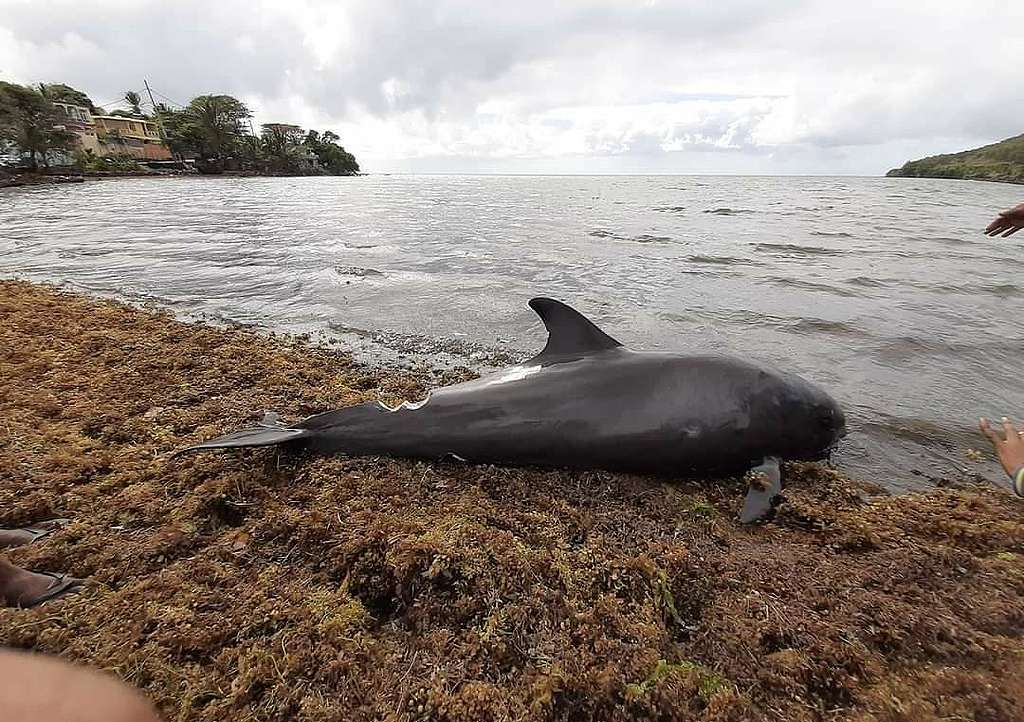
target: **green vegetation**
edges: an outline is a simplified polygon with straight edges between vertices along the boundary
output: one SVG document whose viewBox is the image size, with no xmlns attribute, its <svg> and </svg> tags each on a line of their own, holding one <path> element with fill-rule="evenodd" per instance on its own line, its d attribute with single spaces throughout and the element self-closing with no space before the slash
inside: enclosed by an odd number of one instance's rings
<svg viewBox="0 0 1024 722">
<path fill-rule="evenodd" d="M 124 95 L 124 100 L 130 107 L 133 114 L 137 116 L 144 116 L 141 106 L 141 98 L 137 92 L 133 91 L 127 91 Z"/>
<path fill-rule="evenodd" d="M 891 170 L 887 173 L 887 177 L 918 177 L 971 179 L 1024 184 L 1024 135 L 1020 135 L 986 146 L 953 154 L 938 155 L 908 162 L 900 168 Z"/>
<path fill-rule="evenodd" d="M 338 144 L 340 137 L 329 131 L 322 133 L 312 130 L 307 133 L 297 126 L 285 124 L 264 124 L 258 137 L 251 133 L 251 111 L 240 101 L 228 95 L 208 95 L 195 98 L 180 112 L 160 105 L 156 115 L 165 133 L 169 147 L 175 155 L 197 158 L 200 171 L 207 173 L 218 173 L 228 169 L 283 175 L 308 175 L 313 174 L 350 175 L 360 172 L 355 157 Z"/>
<path fill-rule="evenodd" d="M 47 84 L 41 83 L 34 89 L 52 103 L 57 102 L 67 103 L 89 108 L 90 113 L 97 114 L 103 114 L 103 109 L 98 107 L 93 104 L 89 96 L 84 92 L 62 83 Z"/>
<path fill-rule="evenodd" d="M 39 90 L 11 83 L 0 81 L 0 152 L 13 152 L 27 153 L 29 157 L 29 168 L 37 171 L 40 160 L 45 167 L 49 166 L 48 156 L 51 151 L 61 151 L 72 147 L 74 136 L 63 129 L 56 109 L 50 99 Z M 44 90 L 51 86 L 39 86 Z"/>
<path fill-rule="evenodd" d="M 317 156 L 320 166 L 330 175 L 348 175 L 358 173 L 359 169 L 358 163 L 353 155 L 345 150 L 338 142 L 340 137 L 331 131 L 325 131 L 322 135 L 314 130 L 310 130 L 304 142 L 306 147 Z"/>
<path fill-rule="evenodd" d="M 198 158 L 200 169 L 209 172 L 223 172 L 227 158 L 237 155 L 242 146 L 245 133 L 243 125 L 253 114 L 241 101 L 226 95 L 204 95 L 194 98 L 181 112 L 165 108 L 158 111 L 158 118 L 166 134 L 169 147 L 175 155 L 194 156 Z"/>
<path fill-rule="evenodd" d="M 262 132 L 257 145 L 257 163 L 262 162 L 266 171 L 278 174 L 286 174 L 299 171 L 309 164 L 308 152 L 302 145 L 304 135 L 300 127 L 271 124 L 262 126 Z"/>
<path fill-rule="evenodd" d="M 683 661 L 677 664 L 669 663 L 664 659 L 660 659 L 649 676 L 642 682 L 626 685 L 626 694 L 628 698 L 637 699 L 647 694 L 667 678 L 676 674 L 690 675 L 695 677 L 696 685 L 700 698 L 706 703 L 714 696 L 728 687 L 729 683 L 723 676 L 700 664 L 688 661 Z"/>
<path fill-rule="evenodd" d="M 93 149 L 74 148 L 73 152 L 74 166 L 82 171 L 117 172 L 131 172 L 143 170 L 136 159 L 127 155 L 107 155 L 103 156 L 97 155 Z"/>
<path fill-rule="evenodd" d="M 122 99 L 130 110 L 113 110 L 109 115 L 156 120 L 165 143 L 175 158 L 193 160 L 198 170 L 204 173 L 231 171 L 278 175 L 352 175 L 359 172 L 358 161 L 339 144 L 340 137 L 331 131 L 304 130 L 295 125 L 277 123 L 264 125 L 259 136 L 252 129 L 252 112 L 243 102 L 229 95 L 217 94 L 194 97 L 185 108 L 175 109 L 157 103 L 149 116 L 142 109 L 142 97 L 136 91 L 126 91 Z M 0 81 L 0 153 L 16 158 L 26 156 L 29 168 L 34 171 L 41 164 L 48 168 L 53 156 L 67 158 L 66 152 L 71 150 L 77 169 L 88 171 L 139 170 L 138 159 L 116 149 L 126 147 L 117 130 L 96 133 L 104 147 L 100 152 L 83 148 L 76 134 L 65 129 L 65 121 L 53 103 L 67 103 L 87 108 L 94 115 L 106 114 L 84 92 L 60 83 L 25 86 Z"/>
</svg>

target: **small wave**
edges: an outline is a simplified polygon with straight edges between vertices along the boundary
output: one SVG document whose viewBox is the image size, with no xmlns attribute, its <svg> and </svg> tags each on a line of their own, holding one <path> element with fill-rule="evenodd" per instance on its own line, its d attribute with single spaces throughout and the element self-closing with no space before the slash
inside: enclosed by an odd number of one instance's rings
<svg viewBox="0 0 1024 722">
<path fill-rule="evenodd" d="M 755 213 L 756 211 L 749 209 L 734 209 L 726 207 L 720 207 L 722 208 L 707 209 L 702 212 L 717 215 L 736 215 L 744 213 Z"/>
<path fill-rule="evenodd" d="M 872 433 L 886 437 L 899 439 L 929 447 L 935 447 L 953 450 L 956 446 L 949 440 L 958 436 L 965 436 L 961 427 L 945 426 L 924 419 L 889 416 L 883 416 L 878 420 L 867 420 L 861 423 L 861 432 Z"/>
<path fill-rule="evenodd" d="M 1002 284 L 984 285 L 971 289 L 975 292 L 987 293 L 1002 298 L 1012 297 L 1021 295 L 1024 290 L 1015 284 L 1006 283 Z"/>
<path fill-rule="evenodd" d="M 822 292 L 844 297 L 855 297 L 860 295 L 858 293 L 827 284 L 792 278 L 780 277 L 770 277 L 764 280 L 774 285 L 816 292 Z"/>
<path fill-rule="evenodd" d="M 332 270 L 339 275 L 346 276 L 361 277 L 359 278 L 382 276 L 385 274 L 377 269 L 349 266 L 337 266 Z"/>
<path fill-rule="evenodd" d="M 93 248 L 87 249 L 84 248 L 80 249 L 64 249 L 58 250 L 57 254 L 59 258 L 67 259 L 81 257 L 95 257 L 107 255 L 114 252 L 114 249 L 101 249 Z"/>
<path fill-rule="evenodd" d="M 653 210 L 658 212 L 681 213 L 685 212 L 685 207 L 679 206 L 661 206 L 657 207 L 654 207 Z"/>
<path fill-rule="evenodd" d="M 835 237 L 848 238 L 852 237 L 852 233 L 842 232 L 813 231 L 809 234 L 813 236 L 828 237 Z"/>
<path fill-rule="evenodd" d="M 596 229 L 588 233 L 589 236 L 604 239 L 610 239 L 620 241 L 642 243 L 668 243 L 672 241 L 671 237 L 646 234 L 631 237 L 618 234 L 602 229 Z"/>
<path fill-rule="evenodd" d="M 960 368 L 973 361 L 982 361 L 984 366 L 991 367 L 993 363 L 1001 363 L 1006 359 L 1015 358 L 1020 350 L 1020 343 L 1014 338 L 972 342 L 947 341 L 934 336 L 899 336 L 887 338 L 875 348 L 876 358 L 885 362 L 907 363 L 915 360 L 926 359 L 947 358 L 955 361 Z"/>
<path fill-rule="evenodd" d="M 792 255 L 839 255 L 844 252 L 839 249 L 835 249 L 813 246 L 803 246 L 792 244 L 758 243 L 750 244 L 758 251 L 763 251 L 769 253 L 775 253 L 787 256 Z"/>
<path fill-rule="evenodd" d="M 722 265 L 739 265 L 748 264 L 752 262 L 746 260 L 732 257 L 720 256 L 695 255 L 687 257 L 689 262 L 694 263 Z"/>
<path fill-rule="evenodd" d="M 863 276 L 858 276 L 846 280 L 845 283 L 852 285 L 869 288 L 885 288 L 888 284 L 881 280 Z"/>
<path fill-rule="evenodd" d="M 865 337 L 871 334 L 853 324 L 841 321 L 834 321 L 816 318 L 803 318 L 788 326 L 788 330 L 801 334 L 811 335 L 826 334 Z"/>
<path fill-rule="evenodd" d="M 854 323 L 811 317 L 783 316 L 770 314 L 749 310 L 730 310 L 728 311 L 705 311 L 701 315 L 729 324 L 759 327 L 770 327 L 786 332 L 809 336 L 825 334 L 841 336 L 872 337 L 871 333 Z"/>
</svg>

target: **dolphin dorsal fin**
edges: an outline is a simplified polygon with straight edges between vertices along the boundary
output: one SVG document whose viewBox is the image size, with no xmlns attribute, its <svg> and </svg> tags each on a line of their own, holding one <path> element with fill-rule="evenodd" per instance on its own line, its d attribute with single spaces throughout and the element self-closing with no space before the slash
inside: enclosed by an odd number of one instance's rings
<svg viewBox="0 0 1024 722">
<path fill-rule="evenodd" d="M 538 297 L 530 300 L 529 305 L 538 314 L 548 330 L 549 335 L 547 343 L 543 350 L 528 363 L 546 365 L 562 360 L 575 359 L 589 354 L 620 347 L 623 345 L 609 336 L 581 314 L 564 303 L 548 298 Z"/>
</svg>

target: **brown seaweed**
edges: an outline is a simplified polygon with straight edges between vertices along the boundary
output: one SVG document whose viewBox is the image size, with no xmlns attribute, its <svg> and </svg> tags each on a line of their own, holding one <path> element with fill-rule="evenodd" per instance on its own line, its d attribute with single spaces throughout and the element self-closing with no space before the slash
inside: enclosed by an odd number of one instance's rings
<svg viewBox="0 0 1024 722">
<path fill-rule="evenodd" d="M 165 313 L 96 300 L 28 283 L 0 281 L 0 525 L 8 527 L 60 515 L 74 522 L 40 544 L 12 551 L 11 560 L 28 568 L 72 573 L 93 580 L 84 594 L 34 610 L 0 610 L 0 644 L 49 653 L 108 670 L 144 691 L 170 720 L 859 720 L 1024 720 L 1024 506 L 1005 492 L 974 484 L 890 497 L 814 464 L 789 466 L 785 497 L 772 523 L 748 528 L 734 522 L 743 495 L 740 479 L 697 484 L 594 472 L 576 473 L 370 458 L 309 458 L 262 451 L 168 458 L 173 450 L 253 420 L 265 408 L 299 416 L 374 398 L 412 398 L 434 379 L 357 365 L 347 356 L 293 339 L 177 321 Z"/>
</svg>

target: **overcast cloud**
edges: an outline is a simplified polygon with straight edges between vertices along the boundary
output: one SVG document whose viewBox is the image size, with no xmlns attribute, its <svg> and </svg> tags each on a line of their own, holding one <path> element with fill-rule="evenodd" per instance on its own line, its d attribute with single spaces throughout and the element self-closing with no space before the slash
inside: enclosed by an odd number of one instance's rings
<svg viewBox="0 0 1024 722">
<path fill-rule="evenodd" d="M 22 82 L 68 82 L 103 105 L 148 81 L 161 96 L 179 104 L 208 91 L 236 95 L 255 109 L 257 122 L 282 121 L 336 131 L 368 171 L 616 173 L 880 173 L 912 157 L 970 147 L 1024 132 L 1024 2 L 1017 0 L 846 2 L 834 0 L 667 2 L 520 0 L 514 3 L 442 0 L 264 1 L 0 0 L 0 79 Z"/>
</svg>

